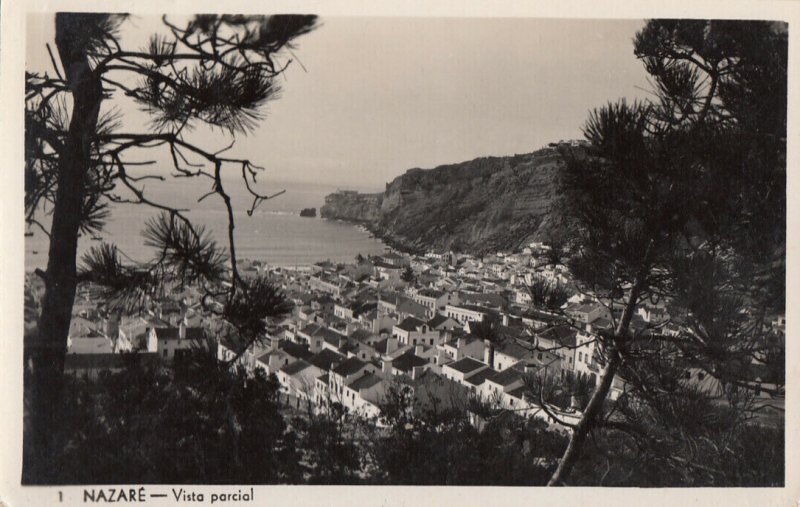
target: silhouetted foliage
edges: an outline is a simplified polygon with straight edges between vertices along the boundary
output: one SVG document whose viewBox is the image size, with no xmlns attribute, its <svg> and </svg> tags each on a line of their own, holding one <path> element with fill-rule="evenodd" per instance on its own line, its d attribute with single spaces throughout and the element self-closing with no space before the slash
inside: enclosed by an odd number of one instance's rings
<svg viewBox="0 0 800 507">
<path fill-rule="evenodd" d="M 58 60 L 48 44 L 55 76 L 26 73 L 25 130 L 26 222 L 39 226 L 51 239 L 46 271 L 37 270 L 46 286 L 37 330 L 26 341 L 26 364 L 33 370 L 26 385 L 26 445 L 35 445 L 44 456 L 51 443 L 50 429 L 57 421 L 52 410 L 59 404 L 68 333 L 77 283 L 87 279 L 104 286 L 106 295 L 120 310 L 145 309 L 153 295 L 170 283 L 197 284 L 204 293 L 203 304 L 224 301 L 223 317 L 252 343 L 261 331 L 259 320 L 286 312 L 287 306 L 278 291 L 267 287 L 266 281 L 247 285 L 237 272 L 232 203 L 221 178 L 222 165 L 235 165 L 253 199 L 249 214 L 262 202 L 281 194 L 260 194 L 255 185 L 261 168 L 247 160 L 222 155 L 229 147 L 202 147 L 192 142 L 190 132 L 196 126 L 221 129 L 228 134 L 245 134 L 252 131 L 262 116 L 262 105 L 278 96 L 279 86 L 275 80 L 290 63 L 280 58 L 298 37 L 310 32 L 316 25 L 316 15 L 243 16 L 196 15 L 182 27 L 162 18 L 169 35 L 153 35 L 145 49 L 125 49 L 118 30 L 128 16 L 98 13 L 56 13 L 55 38 Z M 127 157 L 133 152 L 168 150 L 176 177 L 203 178 L 210 183 L 209 193 L 223 201 L 229 222 L 226 250 L 186 217 L 185 210 L 152 200 L 142 180 L 164 181 L 164 174 L 136 174 L 131 169 L 149 162 L 133 162 Z M 100 230 L 110 211 L 109 203 L 135 203 L 161 210 L 163 214 L 145 224 L 145 243 L 156 250 L 154 259 L 144 264 L 122 262 L 117 248 L 103 244 L 91 249 L 85 257 L 80 275 L 77 271 L 78 235 Z M 124 96 L 138 103 L 152 120 L 148 132 L 123 132 L 124 118 L 106 103 Z M 53 216 L 49 230 L 38 220 L 44 212 Z M 39 480 L 27 474 L 33 464 L 25 462 L 23 480 Z M 246 316 L 241 307 L 252 305 L 254 310 Z M 230 279 L 224 264 L 230 260 Z M 250 296 L 262 299 L 245 301 Z"/>
<path fill-rule="evenodd" d="M 566 165 L 562 181 L 573 226 L 570 267 L 583 288 L 611 308 L 619 308 L 612 333 L 603 333 L 598 344 L 605 370 L 551 484 L 564 484 L 590 430 L 605 425 L 632 436 L 652 435 L 656 445 L 638 447 L 641 453 L 666 453 L 697 479 L 680 478 L 681 484 L 735 483 L 735 476 L 704 471 L 703 455 L 693 447 L 720 450 L 709 442 L 735 434 L 755 416 L 754 393 L 767 391 L 781 397 L 783 387 L 766 384 L 757 370 L 782 370 L 784 365 L 767 363 L 781 358 L 768 343 L 769 328 L 765 315 L 783 311 L 785 255 L 785 146 L 786 26 L 779 23 L 687 20 L 651 20 L 635 39 L 635 52 L 654 81 L 656 99 L 643 103 L 616 102 L 591 112 L 583 131 L 591 145 L 587 154 L 564 151 Z M 662 322 L 632 328 L 633 311 L 646 301 L 667 306 L 673 328 L 665 333 Z M 617 374 L 627 382 L 627 393 L 609 410 L 604 406 L 610 383 L 602 379 Z M 684 381 L 684 374 L 699 371 L 719 384 L 719 388 Z M 725 461 L 724 452 L 704 454 Z M 774 90 L 777 97 L 750 92 Z"/>
<path fill-rule="evenodd" d="M 386 427 L 377 430 L 378 436 L 370 439 L 370 454 L 376 469 L 371 481 L 380 484 L 423 485 L 543 485 L 554 467 L 555 460 L 565 440 L 562 435 L 547 431 L 544 422 L 524 418 L 505 413 L 491 420 L 482 431 L 478 431 L 468 420 L 466 412 L 457 409 L 437 410 L 430 409 L 414 410 L 414 393 L 408 389 L 391 389 L 382 408 L 381 420 Z"/>
<path fill-rule="evenodd" d="M 97 379 L 65 377 L 64 395 L 55 409 L 60 421 L 52 430 L 53 453 L 32 459 L 31 476 L 37 478 L 36 484 L 115 484 L 156 483 L 263 484 L 301 481 L 302 477 L 292 474 L 284 464 L 299 460 L 293 437 L 279 410 L 277 399 L 277 381 L 260 374 L 248 377 L 241 371 L 230 369 L 216 362 L 206 349 L 178 360 L 175 368 L 167 369 L 143 363 L 139 354 L 130 354 L 125 367 L 119 372 L 96 371 Z"/>
</svg>

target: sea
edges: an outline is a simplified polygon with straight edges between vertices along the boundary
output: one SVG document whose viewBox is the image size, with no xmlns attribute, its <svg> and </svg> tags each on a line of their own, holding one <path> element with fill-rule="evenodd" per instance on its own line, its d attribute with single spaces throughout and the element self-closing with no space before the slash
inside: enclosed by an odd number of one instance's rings
<svg viewBox="0 0 800 507">
<path fill-rule="evenodd" d="M 358 254 L 365 256 L 386 252 L 386 245 L 362 228 L 350 223 L 334 220 L 322 219 L 319 212 L 326 195 L 341 189 L 375 192 L 381 190 L 373 188 L 342 187 L 326 184 L 258 179 L 258 191 L 269 196 L 284 190 L 283 194 L 261 203 L 251 216 L 247 213 L 253 201 L 240 177 L 223 179 L 223 186 L 233 201 L 235 226 L 234 233 L 237 258 L 263 261 L 272 266 L 307 266 L 321 261 L 352 262 Z M 211 180 L 195 178 L 166 178 L 166 181 L 142 180 L 139 185 L 151 201 L 182 209 L 194 224 L 203 226 L 220 245 L 227 246 L 227 214 L 223 201 L 216 193 L 200 200 L 202 196 L 210 191 Z M 104 228 L 100 232 L 80 235 L 78 249 L 79 261 L 87 250 L 103 242 L 114 243 L 125 256 L 134 261 L 142 262 L 154 257 L 153 248 L 146 245 L 142 232 L 147 221 L 156 216 L 158 211 L 143 204 L 113 203 Z M 49 239 L 37 226 L 31 226 L 24 242 L 26 271 L 46 267 Z M 302 208 L 313 208 L 318 212 L 315 218 L 299 216 Z M 115 192 L 122 198 L 132 197 L 119 187 Z M 47 210 L 43 211 L 43 223 L 48 226 Z"/>
</svg>

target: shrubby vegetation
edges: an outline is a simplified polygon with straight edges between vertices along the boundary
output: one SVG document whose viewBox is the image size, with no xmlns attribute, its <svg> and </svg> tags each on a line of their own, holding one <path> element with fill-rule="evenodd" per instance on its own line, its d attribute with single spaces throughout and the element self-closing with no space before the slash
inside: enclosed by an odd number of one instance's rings
<svg viewBox="0 0 800 507">
<path fill-rule="evenodd" d="M 118 372 L 99 372 L 95 379 L 66 377 L 63 402 L 56 408 L 60 422 L 53 435 L 55 453 L 32 460 L 42 484 L 129 483 L 453 485 L 543 486 L 547 483 L 567 442 L 567 435 L 548 428 L 543 421 L 484 406 L 479 429 L 472 424 L 465 407 L 434 410 L 420 406 L 408 390 L 390 389 L 379 421 L 355 416 L 336 403 L 325 413 L 309 413 L 282 405 L 275 378 L 228 369 L 204 353 L 180 360 L 171 369 L 144 363 L 138 355 L 129 354 L 125 368 Z M 681 462 L 680 454 L 658 444 L 667 440 L 658 432 L 636 441 L 624 433 L 599 430 L 589 439 L 572 475 L 575 485 L 640 486 L 769 486 L 783 483 L 783 429 L 740 424 L 734 431 L 720 431 L 708 421 L 724 416 L 725 411 L 707 407 L 703 415 L 705 439 L 686 440 L 702 458 L 702 464 Z M 672 430 L 675 434 L 688 431 L 678 423 Z"/>
</svg>

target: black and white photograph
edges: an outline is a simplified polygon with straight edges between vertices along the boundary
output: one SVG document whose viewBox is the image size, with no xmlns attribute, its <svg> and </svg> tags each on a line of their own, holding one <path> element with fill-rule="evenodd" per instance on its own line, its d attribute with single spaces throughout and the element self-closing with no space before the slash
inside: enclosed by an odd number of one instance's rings
<svg viewBox="0 0 800 507">
<path fill-rule="evenodd" d="M 788 156 L 790 49 L 796 27 L 776 9 L 750 15 L 621 16 L 462 15 L 389 15 L 253 5 L 141 12 L 56 7 L 19 15 L 23 38 L 0 46 L 25 62 L 13 77 L 22 95 L 3 94 L 17 140 L 4 172 L 13 173 L 2 223 L 9 276 L 4 282 L 4 341 L 15 343 L 6 356 L 14 433 L 5 434 L 19 467 L 4 467 L 2 481 L 49 504 L 119 503 L 270 505 L 270 486 L 312 491 L 319 506 L 352 492 L 373 491 L 375 504 L 394 504 L 423 486 L 499 488 L 532 500 L 542 487 L 599 488 L 600 494 L 641 490 L 725 492 L 726 488 L 755 488 L 777 495 L 795 482 L 787 424 L 787 311 Z M 397 498 L 369 486 L 403 486 Z"/>
</svg>

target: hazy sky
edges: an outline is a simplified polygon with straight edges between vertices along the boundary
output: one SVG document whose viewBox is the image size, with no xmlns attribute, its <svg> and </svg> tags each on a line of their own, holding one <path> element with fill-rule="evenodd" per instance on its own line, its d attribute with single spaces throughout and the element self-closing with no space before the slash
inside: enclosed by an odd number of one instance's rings
<svg viewBox="0 0 800 507">
<path fill-rule="evenodd" d="M 470 19 L 448 18 L 324 18 L 319 29 L 299 39 L 295 54 L 302 64 L 293 63 L 281 79 L 283 91 L 279 100 L 269 103 L 267 116 L 257 131 L 246 138 L 239 137 L 231 153 L 263 163 L 280 179 L 331 183 L 345 187 L 378 188 L 411 167 L 427 168 L 487 155 L 506 155 L 533 151 L 549 142 L 578 137 L 589 109 L 621 97 L 644 97 L 648 87 L 643 67 L 633 54 L 632 39 L 643 20 Z M 43 43 L 52 38 L 52 17 L 30 17 L 27 57 L 29 69 L 47 70 L 51 67 Z M 133 18 L 123 32 L 123 45 L 139 48 L 160 21 L 154 18 Z M 227 144 L 220 134 L 197 133 L 201 140 L 216 149 Z"/>
</svg>

